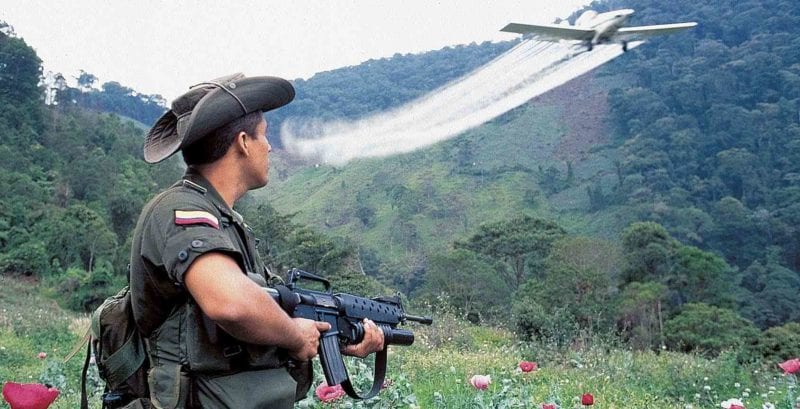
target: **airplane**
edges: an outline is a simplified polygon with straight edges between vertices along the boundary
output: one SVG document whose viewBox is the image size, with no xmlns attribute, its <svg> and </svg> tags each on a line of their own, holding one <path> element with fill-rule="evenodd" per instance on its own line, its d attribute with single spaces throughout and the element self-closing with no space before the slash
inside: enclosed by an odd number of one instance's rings
<svg viewBox="0 0 800 409">
<path fill-rule="evenodd" d="M 644 37 L 673 33 L 694 27 L 698 24 L 694 22 L 632 27 L 623 27 L 627 19 L 635 12 L 631 9 L 622 9 L 598 14 L 595 10 L 587 10 L 577 19 L 574 26 L 565 21 L 558 25 L 534 25 L 511 23 L 503 27 L 500 31 L 522 34 L 533 34 L 546 41 L 576 40 L 586 45 L 590 52 L 595 45 L 610 42 L 620 42 L 624 51 L 628 51 L 628 41 Z"/>
</svg>

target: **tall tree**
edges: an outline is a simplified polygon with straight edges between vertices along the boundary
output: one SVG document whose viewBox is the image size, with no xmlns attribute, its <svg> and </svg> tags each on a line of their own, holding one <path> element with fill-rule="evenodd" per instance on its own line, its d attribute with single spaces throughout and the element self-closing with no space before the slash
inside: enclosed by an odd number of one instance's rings
<svg viewBox="0 0 800 409">
<path fill-rule="evenodd" d="M 562 237 L 567 233 L 558 224 L 553 221 L 535 218 L 526 215 L 518 218 L 481 225 L 476 233 L 465 241 L 455 243 L 456 247 L 470 250 L 504 262 L 510 267 L 513 273 L 513 282 L 516 288 L 523 283 L 526 277 L 525 265 L 528 259 L 532 257 L 543 261 L 547 256 L 554 242 Z"/>
</svg>

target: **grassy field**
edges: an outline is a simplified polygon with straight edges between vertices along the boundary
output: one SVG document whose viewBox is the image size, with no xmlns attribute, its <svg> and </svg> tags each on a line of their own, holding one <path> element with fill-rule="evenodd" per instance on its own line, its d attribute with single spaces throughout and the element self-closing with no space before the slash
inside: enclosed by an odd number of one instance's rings
<svg viewBox="0 0 800 409">
<path fill-rule="evenodd" d="M 719 408 L 723 401 L 739 397 L 748 409 L 768 407 L 767 402 L 783 409 L 796 408 L 796 378 L 784 376 L 773 362 L 761 366 L 740 366 L 731 353 L 714 359 L 668 351 L 638 352 L 612 346 L 607 342 L 560 348 L 550 344 L 535 344 L 520 342 L 507 330 L 469 325 L 448 313 L 433 314 L 436 321 L 432 327 L 416 326 L 417 342 L 411 347 L 390 349 L 389 384 L 377 398 L 366 402 L 356 402 L 347 398 L 324 404 L 310 394 L 298 407 L 321 408 L 537 408 L 541 403 L 553 402 L 564 408 L 580 408 L 580 397 L 584 392 L 593 394 L 596 408 Z M 64 365 L 63 360 L 88 323 L 87 317 L 61 310 L 55 302 L 42 296 L 35 282 L 0 276 L 0 382 L 41 382 L 57 386 L 62 391 L 52 408 L 77 408 L 79 404 L 79 377 L 83 353 Z M 370 366 L 352 359 L 350 363 L 354 379 L 363 388 L 371 382 Z M 490 375 L 491 382 L 487 390 L 476 390 L 468 381 L 474 375 Z M 540 369 L 525 374 L 517 367 L 521 360 L 536 361 Z M 90 384 L 95 392 L 92 407 L 99 408 L 97 376 L 90 376 Z M 316 370 L 318 383 L 322 380 L 321 371 Z M 8 404 L 0 403 L 0 408 L 8 408 Z M 39 358 L 40 351 L 47 357 Z"/>
</svg>

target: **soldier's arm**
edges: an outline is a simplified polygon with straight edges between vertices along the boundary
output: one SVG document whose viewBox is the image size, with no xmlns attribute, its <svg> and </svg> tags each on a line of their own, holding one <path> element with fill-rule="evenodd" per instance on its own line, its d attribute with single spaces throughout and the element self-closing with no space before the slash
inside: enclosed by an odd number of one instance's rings
<svg viewBox="0 0 800 409">
<path fill-rule="evenodd" d="M 220 252 L 208 252 L 194 260 L 184 275 L 184 284 L 205 314 L 231 335 L 243 341 L 256 344 L 275 345 L 288 350 L 293 357 L 306 361 L 316 355 L 320 332 L 330 329 L 330 324 L 298 318 L 294 319 L 288 316 L 272 298 L 242 272 L 238 264 L 232 257 Z"/>
</svg>

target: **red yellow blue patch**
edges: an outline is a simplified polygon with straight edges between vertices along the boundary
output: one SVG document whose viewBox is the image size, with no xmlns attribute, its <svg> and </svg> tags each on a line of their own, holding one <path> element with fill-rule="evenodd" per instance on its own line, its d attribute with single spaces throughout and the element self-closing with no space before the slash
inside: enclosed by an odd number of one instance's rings
<svg viewBox="0 0 800 409">
<path fill-rule="evenodd" d="M 217 217 L 207 211 L 193 210 L 175 210 L 175 224 L 183 226 L 194 225 L 207 225 L 214 228 L 219 229 L 219 221 Z"/>
</svg>

